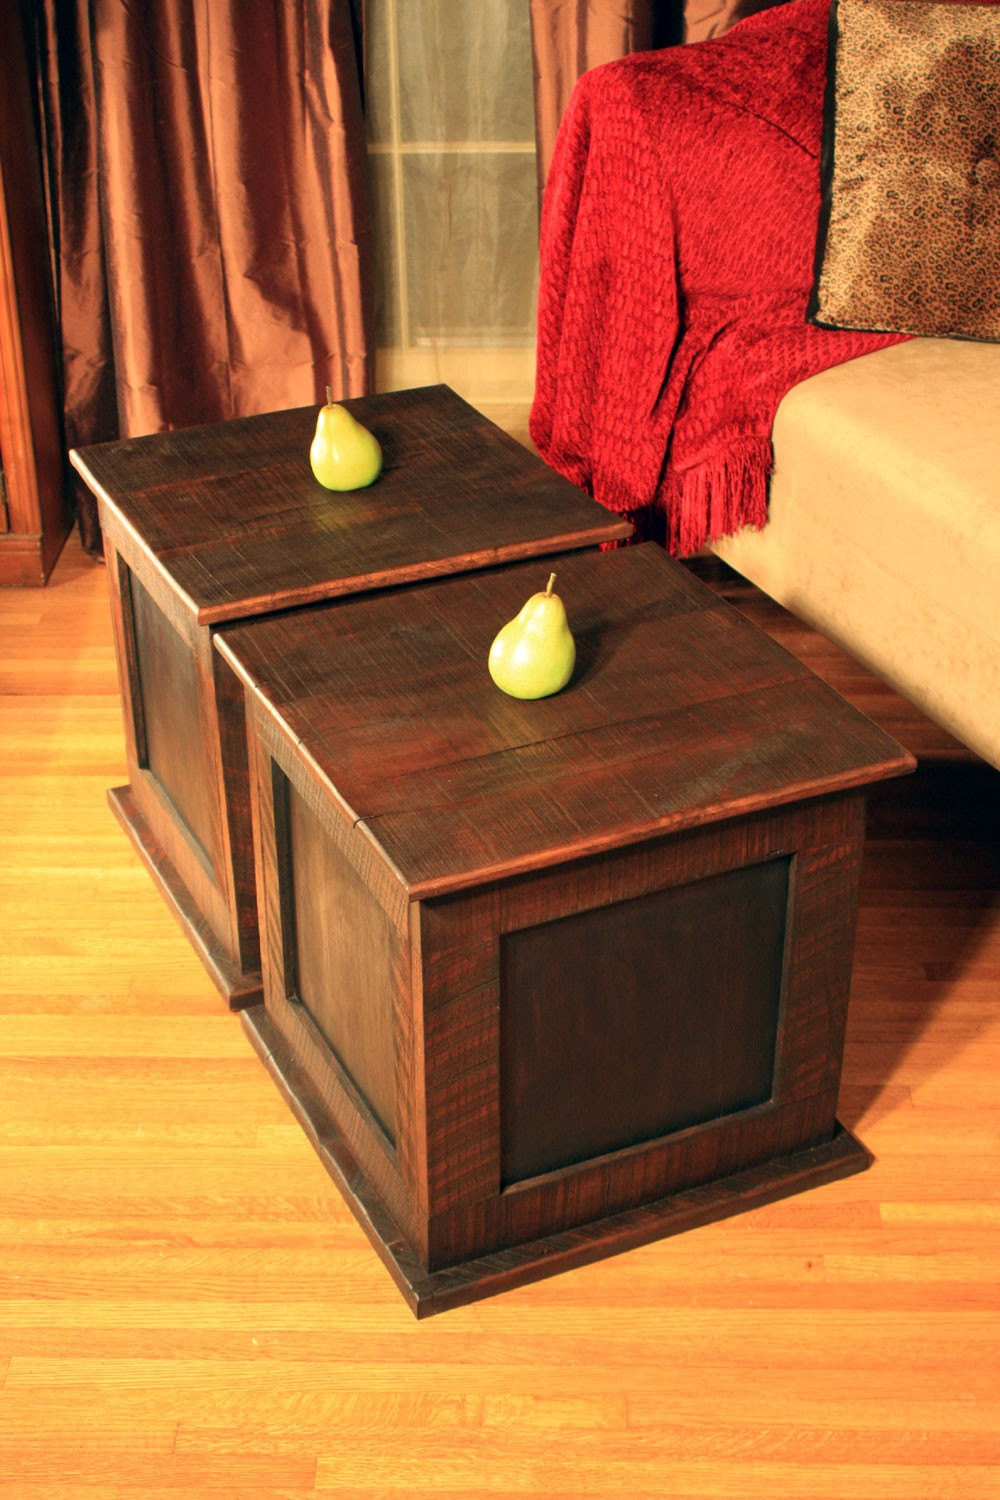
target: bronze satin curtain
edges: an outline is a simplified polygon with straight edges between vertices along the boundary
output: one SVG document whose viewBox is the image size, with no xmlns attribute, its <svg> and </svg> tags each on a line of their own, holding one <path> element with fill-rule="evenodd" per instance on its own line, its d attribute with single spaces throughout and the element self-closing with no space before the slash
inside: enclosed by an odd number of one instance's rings
<svg viewBox="0 0 1000 1500">
<path fill-rule="evenodd" d="M 327 384 L 340 396 L 363 394 L 371 385 L 370 239 L 361 80 L 361 0 L 141 0 L 37 0 L 31 5 L 39 76 L 40 113 L 51 207 L 53 272 L 62 338 L 69 446 L 319 401 Z M 93 505 L 82 495 L 81 532 L 90 547 L 99 539 Z"/>
<path fill-rule="evenodd" d="M 633 52 L 668 45 L 683 39 L 682 0 L 530 0 L 535 76 L 535 98 L 539 180 L 544 187 L 557 129 L 572 87 L 585 70 Z"/>
<path fill-rule="evenodd" d="M 534 54 L 536 130 L 540 187 L 544 187 L 558 125 L 573 85 L 585 70 L 633 52 L 663 47 L 683 42 L 698 42 L 722 35 L 739 21 L 783 0 L 529 0 Z"/>
</svg>

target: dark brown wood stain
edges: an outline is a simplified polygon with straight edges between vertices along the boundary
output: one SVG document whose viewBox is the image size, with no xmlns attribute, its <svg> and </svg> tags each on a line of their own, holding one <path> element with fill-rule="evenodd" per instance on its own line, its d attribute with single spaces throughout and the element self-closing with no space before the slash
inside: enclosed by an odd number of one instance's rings
<svg viewBox="0 0 1000 1500">
<path fill-rule="evenodd" d="M 525 703 L 499 693 L 485 668 L 492 635 L 545 580 L 532 562 L 233 625 L 216 634 L 216 649 L 246 685 L 261 889 L 264 1002 L 245 1015 L 248 1032 L 419 1315 L 718 1214 L 863 1167 L 866 1153 L 839 1128 L 835 1112 L 845 1032 L 867 786 L 912 768 L 907 752 L 653 546 L 560 557 L 557 584 L 586 647 L 570 687 L 551 699 Z M 332 995 L 369 993 L 375 1028 L 391 1018 L 395 1129 L 391 1141 L 346 1062 L 293 996 L 302 942 L 326 956 L 314 971 Z M 306 935 L 286 896 L 313 879 L 288 868 L 299 856 L 281 829 L 283 785 L 309 814 L 308 870 L 338 871 L 331 886 L 365 890 L 341 936 Z M 379 971 L 360 981 L 353 967 L 364 952 Z"/>
<path fill-rule="evenodd" d="M 327 491 L 313 478 L 307 458 L 317 410 L 308 407 L 74 450 L 72 461 L 98 500 L 104 536 L 129 757 L 129 785 L 114 793 L 113 804 L 166 899 L 233 1008 L 260 998 L 259 949 L 242 686 L 212 649 L 211 634 L 218 623 L 516 559 L 583 547 L 629 535 L 631 527 L 566 482 L 445 386 L 436 386 L 345 402 L 379 436 L 385 455 L 385 471 L 369 489 L 342 494 Z"/>
</svg>

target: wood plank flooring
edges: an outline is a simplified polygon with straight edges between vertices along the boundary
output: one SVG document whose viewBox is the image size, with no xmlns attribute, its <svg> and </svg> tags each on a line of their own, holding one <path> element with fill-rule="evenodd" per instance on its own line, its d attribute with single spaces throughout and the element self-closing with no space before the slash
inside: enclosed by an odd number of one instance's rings
<svg viewBox="0 0 1000 1500">
<path fill-rule="evenodd" d="M 104 572 L 71 540 L 47 589 L 0 593 L 0 1500 L 302 1500 L 306 1497 L 591 1497 L 693 1500 L 995 1500 L 1000 1493 L 1000 891 L 997 773 L 985 769 L 851 663 L 716 566 L 702 571 L 719 588 L 922 757 L 919 774 L 878 797 L 872 811 L 840 1116 L 877 1156 L 869 1173 L 420 1324 L 415 1323 L 161 902 L 104 800 L 125 774 Z"/>
</svg>

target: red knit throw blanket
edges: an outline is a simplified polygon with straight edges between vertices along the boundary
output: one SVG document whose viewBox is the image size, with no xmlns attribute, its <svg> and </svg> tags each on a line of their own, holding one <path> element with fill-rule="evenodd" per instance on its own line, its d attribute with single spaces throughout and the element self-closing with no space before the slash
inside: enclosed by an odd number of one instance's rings
<svg viewBox="0 0 1000 1500">
<path fill-rule="evenodd" d="M 824 330 L 805 323 L 820 199 L 819 166 L 829 0 L 794 0 L 744 22 L 720 40 L 635 55 L 584 74 L 573 92 L 557 140 L 542 212 L 537 376 L 530 434 L 544 459 L 610 509 L 631 515 L 640 535 L 662 535 L 674 553 L 690 554 L 710 539 L 766 522 L 772 421 L 780 399 L 795 383 L 832 365 L 899 340 L 898 336 Z"/>
</svg>

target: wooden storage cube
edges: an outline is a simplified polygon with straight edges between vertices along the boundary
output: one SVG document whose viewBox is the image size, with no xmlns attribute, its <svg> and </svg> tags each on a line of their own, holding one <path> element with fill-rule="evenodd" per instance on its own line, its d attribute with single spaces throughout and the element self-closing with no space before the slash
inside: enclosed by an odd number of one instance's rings
<svg viewBox="0 0 1000 1500">
<path fill-rule="evenodd" d="M 246 686 L 262 918 L 264 1001 L 243 1013 L 249 1034 L 417 1314 L 436 1310 L 864 1167 L 868 1155 L 836 1122 L 867 784 L 913 765 L 895 743 L 653 546 L 561 558 L 558 581 L 578 643 L 578 671 L 563 694 L 529 703 L 504 697 L 485 671 L 491 636 L 544 580 L 537 564 L 488 571 L 223 629 L 215 646 Z"/>
<path fill-rule="evenodd" d="M 632 528 L 559 477 L 445 386 L 438 386 L 344 402 L 381 440 L 384 471 L 372 488 L 344 494 L 329 493 L 314 480 L 307 459 L 317 408 L 294 410 L 94 446 L 70 456 L 98 499 L 105 544 L 126 732 L 129 782 L 108 794 L 113 807 L 221 991 L 235 1009 L 260 998 L 259 952 L 241 687 L 212 648 L 212 634 L 222 624 L 307 603 L 549 552 L 588 546 L 629 534 Z"/>
</svg>

